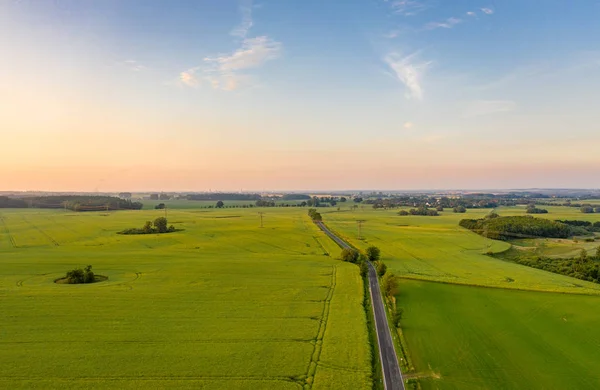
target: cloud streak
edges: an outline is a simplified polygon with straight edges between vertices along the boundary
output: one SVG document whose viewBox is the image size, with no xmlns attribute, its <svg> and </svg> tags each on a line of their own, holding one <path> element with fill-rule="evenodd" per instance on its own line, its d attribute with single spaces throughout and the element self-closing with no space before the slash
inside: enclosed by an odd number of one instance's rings
<svg viewBox="0 0 600 390">
<path fill-rule="evenodd" d="M 440 28 L 452 29 L 454 26 L 461 23 L 462 21 L 461 19 L 453 17 L 451 17 L 442 22 L 431 22 L 425 25 L 424 29 L 429 30 Z"/>
<path fill-rule="evenodd" d="M 423 2 L 418 0 L 384 0 L 389 3 L 392 10 L 395 14 L 406 16 L 410 16 L 415 15 L 429 8 L 429 6 Z"/>
<path fill-rule="evenodd" d="M 422 78 L 432 62 L 422 62 L 418 63 L 414 61 L 417 59 L 418 53 L 414 53 L 408 56 L 403 57 L 396 53 L 389 53 L 383 60 L 393 71 L 397 80 L 404 84 L 406 91 L 405 95 L 407 99 L 423 100 Z"/>
<path fill-rule="evenodd" d="M 241 38 L 246 38 L 250 29 L 251 29 L 253 25 L 252 8 L 252 1 L 247 1 L 246 3 L 240 6 L 240 11 L 242 15 L 242 20 L 240 24 L 232 30 L 230 34 L 233 36 Z"/>
<path fill-rule="evenodd" d="M 481 8 L 481 11 L 486 14 L 489 15 L 493 14 L 494 12 L 495 11 L 489 8 Z"/>
</svg>

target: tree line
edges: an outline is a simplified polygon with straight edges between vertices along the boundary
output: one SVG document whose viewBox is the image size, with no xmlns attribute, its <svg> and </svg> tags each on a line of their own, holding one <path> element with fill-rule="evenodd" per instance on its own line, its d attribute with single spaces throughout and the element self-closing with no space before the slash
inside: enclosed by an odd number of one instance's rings
<svg viewBox="0 0 600 390">
<path fill-rule="evenodd" d="M 473 231 L 485 237 L 505 241 L 516 238 L 535 238 L 539 237 L 556 238 L 567 238 L 573 234 L 570 226 L 560 222 L 528 216 L 518 216 L 500 217 L 496 215 L 494 216 L 481 219 L 462 219 L 459 223 L 460 226 Z"/>
<path fill-rule="evenodd" d="M 581 250 L 579 256 L 572 258 L 551 258 L 544 256 L 538 256 L 531 253 L 515 251 L 514 249 L 502 254 L 493 255 L 493 256 L 513 261 L 520 264 L 535 268 L 541 269 L 555 273 L 565 275 L 592 282 L 600 283 L 600 247 L 598 247 L 593 256 L 590 256 L 585 249 Z"/>
</svg>

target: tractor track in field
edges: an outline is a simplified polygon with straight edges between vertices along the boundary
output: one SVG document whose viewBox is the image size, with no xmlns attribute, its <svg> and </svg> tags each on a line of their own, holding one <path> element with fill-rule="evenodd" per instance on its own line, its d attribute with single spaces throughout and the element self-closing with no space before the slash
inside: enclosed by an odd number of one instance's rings
<svg viewBox="0 0 600 390">
<path fill-rule="evenodd" d="M 45 237 L 55 246 L 60 246 L 60 243 L 58 242 L 44 231 L 23 216 L 22 217 L 22 218 L 25 222 L 36 230 Z"/>
<path fill-rule="evenodd" d="M 3 216 L 0 215 L 0 221 L 2 224 L 4 228 L 5 232 L 8 237 L 11 244 L 13 248 L 17 248 L 18 247 L 5 221 Z"/>
<path fill-rule="evenodd" d="M 404 382 L 395 350 L 392 337 L 388 323 L 385 306 L 384 305 L 377 275 L 375 268 L 371 262 L 368 262 L 369 270 L 368 276 L 372 307 L 375 321 L 375 330 L 376 330 L 385 390 L 405 390 Z M 342 248 L 352 248 L 350 245 L 330 231 L 323 222 L 316 222 L 319 228 Z"/>
<path fill-rule="evenodd" d="M 316 338 L 314 340 L 314 346 L 312 355 L 306 371 L 306 379 L 303 388 L 306 389 L 311 389 L 313 385 L 320 358 L 325 333 L 329 316 L 331 301 L 336 285 L 336 274 L 337 266 L 332 266 L 331 281 L 328 293 L 325 299 L 318 331 Z"/>
</svg>

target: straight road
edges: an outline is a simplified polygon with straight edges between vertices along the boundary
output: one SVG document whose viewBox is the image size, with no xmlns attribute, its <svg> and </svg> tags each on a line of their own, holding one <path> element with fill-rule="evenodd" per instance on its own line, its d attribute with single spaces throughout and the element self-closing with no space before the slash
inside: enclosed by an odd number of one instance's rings
<svg viewBox="0 0 600 390">
<path fill-rule="evenodd" d="M 386 317 L 386 313 L 378 280 L 376 270 L 372 263 L 368 261 L 369 271 L 369 287 L 379 348 L 380 357 L 384 379 L 384 386 L 386 390 L 405 390 L 404 383 L 395 351 L 391 334 Z M 333 240 L 342 248 L 351 248 L 351 246 L 335 235 L 320 221 L 315 223 Z"/>
</svg>

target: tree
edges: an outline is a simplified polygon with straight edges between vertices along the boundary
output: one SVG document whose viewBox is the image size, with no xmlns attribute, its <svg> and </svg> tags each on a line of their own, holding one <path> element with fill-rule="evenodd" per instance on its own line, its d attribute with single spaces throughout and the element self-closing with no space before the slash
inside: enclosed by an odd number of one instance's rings
<svg viewBox="0 0 600 390">
<path fill-rule="evenodd" d="M 352 200 L 356 203 L 360 203 L 363 202 L 363 198 L 361 197 L 356 197 Z"/>
<path fill-rule="evenodd" d="M 348 262 L 355 263 L 358 261 L 359 255 L 358 251 L 355 250 L 350 248 L 344 248 L 341 253 L 341 260 L 345 262 Z"/>
<path fill-rule="evenodd" d="M 95 280 L 95 276 L 92 270 L 91 272 L 92 266 L 88 265 L 85 269 L 74 269 L 68 272 L 66 276 L 67 282 L 70 284 L 74 284 L 93 283 Z"/>
<path fill-rule="evenodd" d="M 387 266 L 381 261 L 379 261 L 377 265 L 377 273 L 379 277 L 381 277 L 385 274 L 387 270 Z"/>
<path fill-rule="evenodd" d="M 157 233 L 165 233 L 168 231 L 167 220 L 165 217 L 160 217 L 156 219 L 155 218 L 154 225 L 155 229 L 159 232 Z"/>
<path fill-rule="evenodd" d="M 406 216 L 409 215 L 409 212 L 405 210 L 402 210 L 398 212 L 398 215 L 402 216 Z"/>
<path fill-rule="evenodd" d="M 456 213 L 464 213 L 466 212 L 466 208 L 464 206 L 460 205 L 456 207 L 454 207 L 453 212 Z"/>
<path fill-rule="evenodd" d="M 498 214 L 494 211 L 490 212 L 485 218 L 487 219 L 491 219 L 498 218 L 499 216 L 499 214 Z"/>
<path fill-rule="evenodd" d="M 581 249 L 579 258 L 580 262 L 584 263 L 587 262 L 587 251 L 585 249 Z"/>
<path fill-rule="evenodd" d="M 224 202 L 220 200 L 216 203 L 216 208 L 223 208 L 224 206 Z"/>
<path fill-rule="evenodd" d="M 363 277 L 367 276 L 369 271 L 369 268 L 366 262 L 364 261 L 359 263 L 360 271 L 360 275 Z"/>
<path fill-rule="evenodd" d="M 166 205 L 163 203 L 161 203 L 157 205 L 156 204 L 155 209 L 165 209 Z"/>
<path fill-rule="evenodd" d="M 142 229 L 144 233 L 148 234 L 153 232 L 152 222 L 147 220 Z"/>
<path fill-rule="evenodd" d="M 342 196 L 340 199 L 340 202 L 346 202 L 347 200 L 347 198 Z"/>
<path fill-rule="evenodd" d="M 385 295 L 390 297 L 395 296 L 398 292 L 399 278 L 391 272 L 386 274 L 385 274 L 382 279 L 382 286 L 384 290 L 385 294 Z"/>
<path fill-rule="evenodd" d="M 587 205 L 580 207 L 580 211 L 583 213 L 593 213 L 594 211 L 594 210 L 591 206 Z"/>
<path fill-rule="evenodd" d="M 600 245 L 598 248 L 597 246 L 596 252 L 596 256 L 595 256 L 597 260 L 600 260 Z"/>
<path fill-rule="evenodd" d="M 445 211 L 444 210 L 444 207 L 441 205 L 436 207 L 436 211 L 441 212 Z"/>
<path fill-rule="evenodd" d="M 366 250 L 366 254 L 369 260 L 370 261 L 374 262 L 379 260 L 380 258 L 380 250 L 378 247 L 374 246 L 369 246 Z"/>
</svg>

